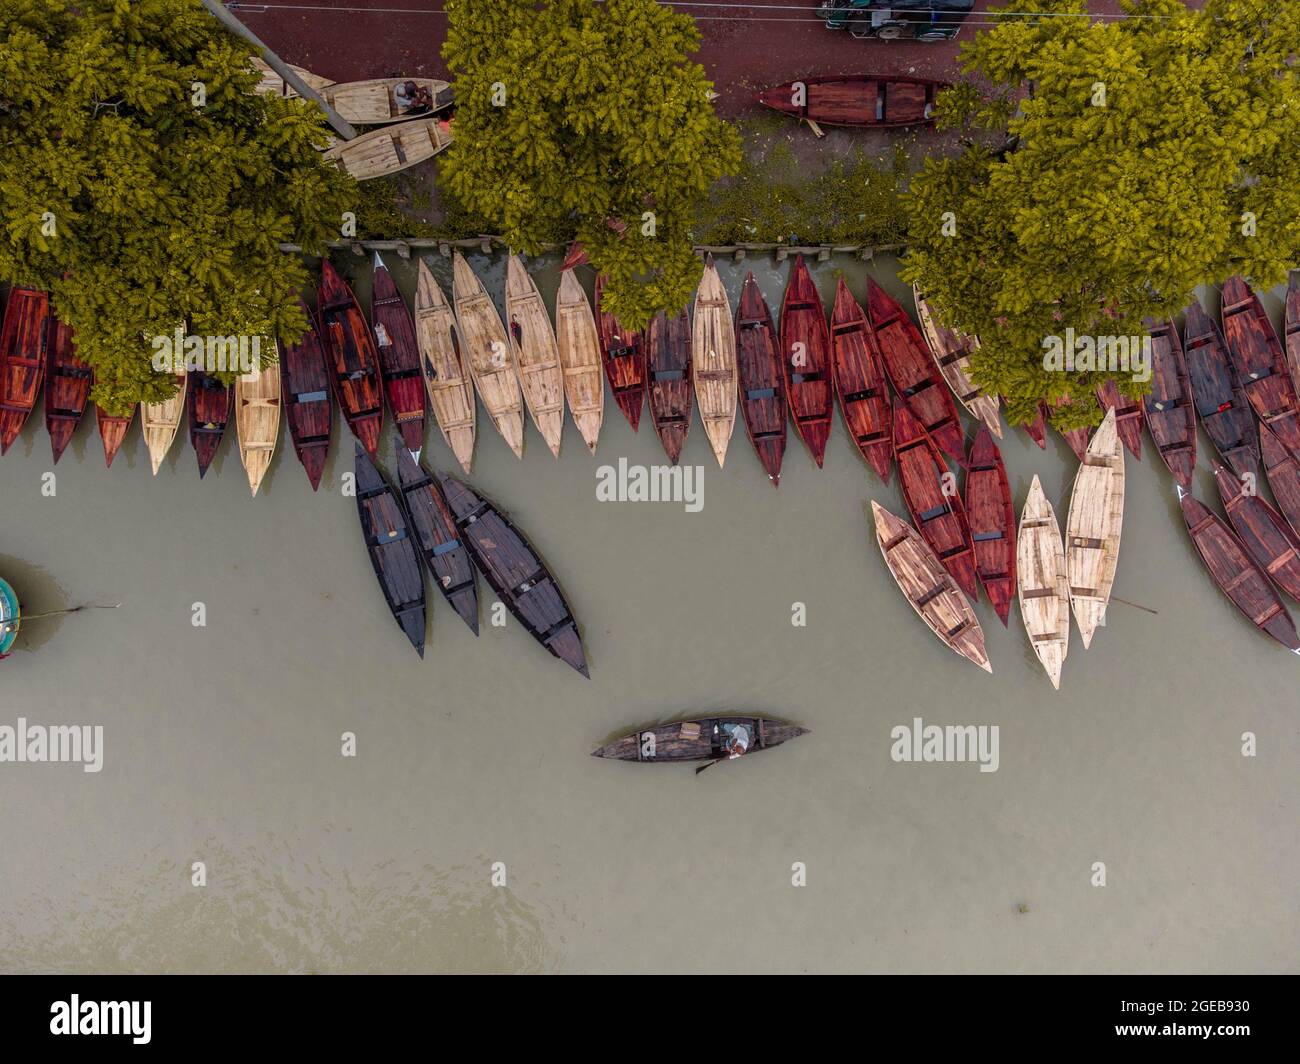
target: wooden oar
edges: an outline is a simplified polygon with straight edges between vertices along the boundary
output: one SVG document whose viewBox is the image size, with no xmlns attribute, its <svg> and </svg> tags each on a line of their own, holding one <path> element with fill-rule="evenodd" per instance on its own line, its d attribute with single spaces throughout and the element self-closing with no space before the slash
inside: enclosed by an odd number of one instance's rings
<svg viewBox="0 0 1300 1064">
<path fill-rule="evenodd" d="M 1157 610 L 1144 606 L 1116 596 L 1112 595 L 1110 600 L 1142 610 L 1153 615 L 1159 615 Z"/>
<path fill-rule="evenodd" d="M 77 612 L 88 609 L 112 609 L 119 608 L 121 604 L 104 605 L 89 603 L 70 608 L 38 614 L 23 614 L 20 619 L 24 622 Z"/>
<path fill-rule="evenodd" d="M 727 760 L 727 757 L 713 759 L 695 770 L 695 775 L 697 775 L 721 761 Z"/>
</svg>

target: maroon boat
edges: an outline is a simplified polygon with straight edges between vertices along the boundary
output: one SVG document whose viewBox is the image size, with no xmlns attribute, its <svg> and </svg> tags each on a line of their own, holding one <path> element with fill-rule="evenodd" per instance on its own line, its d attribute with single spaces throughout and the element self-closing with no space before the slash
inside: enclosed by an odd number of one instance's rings
<svg viewBox="0 0 1300 1064">
<path fill-rule="evenodd" d="M 1300 450 L 1300 403 L 1287 367 L 1281 342 L 1258 297 L 1240 276 L 1230 278 L 1223 288 L 1222 324 L 1228 351 L 1247 397 L 1259 418 L 1272 429 L 1291 450 Z"/>
<path fill-rule="evenodd" d="M 7 453 L 34 408 L 41 387 L 46 361 L 49 309 L 47 293 L 25 286 L 15 286 L 10 293 L 0 328 L 0 454 Z"/>
<path fill-rule="evenodd" d="M 606 311 L 603 306 L 604 274 L 597 274 L 595 285 L 597 324 L 603 367 L 616 403 L 635 432 L 638 431 L 646 386 L 647 368 L 644 332 L 624 330 L 616 317 Z"/>
<path fill-rule="evenodd" d="M 322 345 L 312 316 L 300 298 L 299 303 L 306 320 L 306 332 L 297 343 L 283 348 L 280 365 L 282 382 L 283 407 L 295 451 L 305 470 L 314 491 L 318 489 L 332 440 L 333 410 L 330 389 L 330 378 Z"/>
<path fill-rule="evenodd" d="M 834 400 L 830 369 L 831 358 L 829 333 L 825 313 L 820 297 L 802 256 L 798 254 L 783 300 L 780 323 L 780 350 L 788 404 L 797 431 L 818 467 L 822 467 L 834 409 Z"/>
<path fill-rule="evenodd" d="M 1151 389 L 1144 400 L 1146 423 L 1162 459 L 1178 483 L 1190 489 L 1196 461 L 1197 432 L 1195 406 L 1187 365 L 1177 327 L 1172 320 L 1146 322 L 1151 341 L 1152 367 Z"/>
<path fill-rule="evenodd" d="M 691 347 L 691 326 L 687 309 L 683 309 L 671 319 L 663 312 L 658 312 L 651 321 L 646 338 L 649 409 L 653 423 L 671 463 L 676 465 L 690 428 L 693 405 L 693 389 Z"/>
<path fill-rule="evenodd" d="M 1300 393 L 1300 270 L 1293 270 L 1290 274 L 1285 306 L 1285 342 L 1286 360 L 1294 388 Z"/>
<path fill-rule="evenodd" d="M 816 122 L 820 125 L 890 127 L 932 123 L 936 96 L 947 84 L 938 80 L 892 75 L 828 75 L 809 77 L 763 90 L 757 96 L 758 102 L 782 113 Z"/>
<path fill-rule="evenodd" d="M 323 260 L 317 312 L 320 339 L 324 349 L 336 399 L 352 432 L 372 458 L 376 457 L 383 416 L 383 381 L 375 341 L 357 300 L 350 287 L 327 260 Z"/>
<path fill-rule="evenodd" d="M 1104 412 L 1114 408 L 1116 412 L 1116 426 L 1118 434 L 1126 449 L 1140 462 L 1142 456 L 1142 431 L 1144 420 L 1144 408 L 1142 400 L 1133 399 L 1122 394 L 1114 380 L 1108 380 L 1097 390 L 1097 399 Z"/>
<path fill-rule="evenodd" d="M 233 410 L 234 388 L 221 383 L 217 378 L 203 371 L 190 370 L 186 396 L 190 439 L 195 451 L 201 479 L 205 475 L 218 450 Z"/>
<path fill-rule="evenodd" d="M 965 488 L 965 507 L 971 534 L 977 573 L 999 619 L 1007 626 L 1011 602 L 1017 596 L 1017 524 L 1004 463 L 993 434 L 986 425 L 981 426 L 971 450 Z"/>
<path fill-rule="evenodd" d="M 1266 426 L 1260 425 L 1260 439 L 1263 462 L 1269 485 L 1280 510 L 1296 533 L 1300 536 L 1300 458 L 1286 448 L 1279 438 Z"/>
<path fill-rule="evenodd" d="M 1261 496 L 1253 491 L 1248 493 L 1241 482 L 1222 466 L 1216 465 L 1214 471 L 1219 492 L 1231 524 L 1252 558 L 1280 588 L 1294 599 L 1300 600 L 1300 540 L 1282 515 Z"/>
<path fill-rule="evenodd" d="M 371 317 L 387 401 L 405 445 L 418 460 L 424 441 L 426 391 L 419 351 L 411 315 L 395 284 L 376 251 L 374 261 Z"/>
<path fill-rule="evenodd" d="M 875 349 L 879 354 L 886 374 L 895 392 L 902 398 L 908 409 L 940 448 L 960 465 L 965 465 L 964 438 L 950 389 L 943 379 L 922 335 L 900 304 L 869 277 L 867 284 L 867 318 L 872 331 Z"/>
<path fill-rule="evenodd" d="M 1217 325 L 1197 302 L 1188 307 L 1185 313 L 1184 348 L 1195 405 L 1204 426 L 1222 458 L 1238 477 L 1251 473 L 1258 474 L 1259 457 L 1253 413 Z"/>
<path fill-rule="evenodd" d="M 1017 426 L 1026 432 L 1034 443 L 1041 449 L 1046 449 L 1046 428 L 1047 408 L 1045 403 L 1039 402 L 1035 417 L 1031 421 L 1022 423 Z M 1002 402 L 1006 407 L 1006 400 L 1004 396 Z"/>
<path fill-rule="evenodd" d="M 735 325 L 740 410 L 750 439 L 764 469 L 775 487 L 779 486 L 780 471 L 786 444 L 787 411 L 785 389 L 777 346 L 778 340 L 770 311 L 751 272 L 746 275 L 736 312 Z"/>
<path fill-rule="evenodd" d="M 96 404 L 96 419 L 104 453 L 106 468 L 110 468 L 124 441 L 135 415 L 136 408 L 133 408 L 130 415 L 123 417 L 109 414 Z"/>
<path fill-rule="evenodd" d="M 1081 462 L 1085 457 L 1091 433 L 1090 429 L 1085 427 L 1067 430 L 1057 430 Z M 1058 400 L 1049 404 L 1049 411 L 1056 414 L 1072 405 L 1069 400 Z"/>
<path fill-rule="evenodd" d="M 48 316 L 47 363 L 44 380 L 44 401 L 46 428 L 50 437 L 53 459 L 56 464 L 72 438 L 84 414 L 91 388 L 93 375 L 91 369 L 76 357 L 73 330 L 52 313 Z"/>
<path fill-rule="evenodd" d="M 893 452 L 892 409 L 885 376 L 865 314 L 841 278 L 838 282 L 831 324 L 832 375 L 842 414 L 848 433 L 864 458 L 886 484 L 890 480 Z"/>
</svg>

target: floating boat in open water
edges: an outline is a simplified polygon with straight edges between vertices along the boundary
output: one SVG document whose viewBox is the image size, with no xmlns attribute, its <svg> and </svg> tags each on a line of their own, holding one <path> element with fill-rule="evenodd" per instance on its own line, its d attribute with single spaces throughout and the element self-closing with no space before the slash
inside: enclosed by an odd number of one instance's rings
<svg viewBox="0 0 1300 1064">
<path fill-rule="evenodd" d="M 190 441 L 195 451 L 201 479 L 205 475 L 219 448 L 233 409 L 234 389 L 221 383 L 217 378 L 203 371 L 192 370 L 189 374 L 186 398 L 188 413 Z"/>
<path fill-rule="evenodd" d="M 240 375 L 234 386 L 234 403 L 237 439 L 241 460 L 246 472 L 252 496 L 256 496 L 271 463 L 278 440 L 282 398 L 280 369 L 273 364 Z"/>
<path fill-rule="evenodd" d="M 591 452 L 595 452 L 603 419 L 604 378 L 601 366 L 600 344 L 594 316 L 585 291 L 572 270 L 561 272 L 556 304 L 556 335 L 563 374 L 566 401 L 578 431 Z"/>
<path fill-rule="evenodd" d="M 1240 276 L 1226 282 L 1223 287 L 1222 324 L 1227 348 L 1247 397 L 1259 418 L 1273 430 L 1291 450 L 1300 450 L 1300 400 L 1286 364 L 1285 353 L 1272 323 L 1257 296 Z"/>
<path fill-rule="evenodd" d="M 724 464 L 735 421 L 738 393 L 734 325 L 727 295 L 710 254 L 697 290 L 695 302 L 691 348 L 695 394 L 706 434 L 721 468 Z"/>
<path fill-rule="evenodd" d="M 466 473 L 471 470 L 476 432 L 476 406 L 471 378 L 462 364 L 454 311 L 423 258 L 418 260 L 415 305 L 415 328 L 429 403 L 445 441 Z"/>
<path fill-rule="evenodd" d="M 818 125 L 892 127 L 932 123 L 936 94 L 947 85 L 941 81 L 897 75 L 825 75 L 810 77 L 762 90 L 756 97 L 760 104 L 797 118 L 815 121 Z"/>
<path fill-rule="evenodd" d="M 978 338 L 965 335 L 940 324 L 936 318 L 930 305 L 918 288 L 913 286 L 914 299 L 923 332 L 937 366 L 955 396 L 969 412 L 984 424 L 997 439 L 1002 439 L 1002 428 L 999 413 L 999 400 L 997 396 L 986 394 L 973 382 L 970 371 L 970 357 L 979 346 Z"/>
<path fill-rule="evenodd" d="M 749 437 L 761 464 L 774 486 L 778 487 L 787 434 L 787 414 L 785 385 L 778 348 L 778 338 L 769 308 L 751 271 L 746 275 L 736 313 L 737 369 L 739 385 L 739 406 Z"/>
<path fill-rule="evenodd" d="M 694 392 L 692 376 L 693 360 L 691 354 L 692 330 L 687 308 L 683 309 L 670 319 L 664 311 L 658 312 L 651 321 L 646 336 L 647 378 L 647 399 L 652 422 L 671 464 L 677 464 L 691 425 Z"/>
<path fill-rule="evenodd" d="M 110 468 L 123 443 L 135 415 L 134 407 L 130 415 L 123 417 L 108 414 L 97 405 L 96 410 L 97 427 L 100 435 L 105 459 L 106 468 Z"/>
<path fill-rule="evenodd" d="M 1178 483 L 1190 488 L 1196 461 L 1197 433 L 1195 402 L 1188 369 L 1177 327 L 1173 320 L 1147 322 L 1152 348 L 1152 370 L 1151 389 L 1144 401 L 1147 426 L 1163 461 Z"/>
<path fill-rule="evenodd" d="M 523 405 L 513 346 L 508 340 L 500 315 L 482 283 L 458 250 L 453 256 L 453 295 L 458 335 L 462 344 L 461 356 L 495 428 L 519 459 L 523 453 Z"/>
<path fill-rule="evenodd" d="M 1254 416 L 1217 325 L 1197 302 L 1185 311 L 1184 349 L 1195 405 L 1202 422 L 1220 455 L 1235 474 L 1258 473 L 1259 459 Z"/>
<path fill-rule="evenodd" d="M 885 484 L 889 482 L 893 458 L 892 408 L 885 376 L 864 312 L 841 277 L 838 282 L 831 322 L 832 356 L 832 375 L 842 415 L 849 435 L 863 457 Z"/>
<path fill-rule="evenodd" d="M 1269 485 L 1281 511 L 1294 531 L 1300 536 L 1300 457 L 1288 450 L 1278 437 L 1266 425 L 1260 425 L 1261 448 L 1264 466 Z"/>
<path fill-rule="evenodd" d="M 332 440 L 333 410 L 325 352 L 313 317 L 300 299 L 300 306 L 306 319 L 307 330 L 296 344 L 280 348 L 281 394 L 293 446 L 314 490 L 318 489 Z"/>
<path fill-rule="evenodd" d="M 1300 540 L 1282 515 L 1259 494 L 1245 491 L 1241 482 L 1222 466 L 1216 465 L 1214 471 L 1219 493 L 1230 521 L 1239 538 L 1253 559 L 1285 593 L 1295 600 L 1300 600 Z"/>
<path fill-rule="evenodd" d="M 355 443 L 356 499 L 362 532 L 374 571 L 390 611 L 416 651 L 423 659 L 426 631 L 426 605 L 423 573 L 407 515 L 399 494 L 383 477 L 360 443 Z"/>
<path fill-rule="evenodd" d="M 145 442 L 151 461 L 152 473 L 156 476 L 167 453 L 172 445 L 186 411 L 188 374 L 183 371 L 175 375 L 175 392 L 171 397 L 158 403 L 142 403 L 140 408 L 142 429 Z"/>
<path fill-rule="evenodd" d="M 510 256 L 507 266 L 506 303 L 509 331 L 523 396 L 533 422 L 555 457 L 559 455 L 564 421 L 564 382 L 556 336 L 548 313 L 539 291 L 518 256 Z"/>
<path fill-rule="evenodd" d="M 1006 627 L 1011 603 L 1016 594 L 1016 522 L 1007 475 L 1000 451 L 987 425 L 982 425 L 971 449 L 965 487 L 965 507 L 971 535 L 977 574 L 1000 620 Z"/>
<path fill-rule="evenodd" d="M 337 141 L 321 154 L 323 159 L 338 166 L 359 181 L 390 175 L 425 161 L 452 144 L 451 123 L 446 119 L 435 116 L 410 121 L 397 125 L 384 126 L 362 134 L 350 141 Z"/>
<path fill-rule="evenodd" d="M 91 369 L 76 357 L 73 330 L 50 312 L 48 320 L 47 365 L 44 377 L 44 402 L 46 426 L 51 442 L 53 460 L 56 464 L 72 438 L 84 414 L 92 384 L 93 375 Z"/>
<path fill-rule="evenodd" d="M 18 436 L 34 407 L 41 388 L 47 357 L 49 302 L 45 292 L 23 286 L 16 286 L 11 289 L 0 327 L 0 454 L 6 453 Z"/>
<path fill-rule="evenodd" d="M 630 332 L 622 327 L 617 318 L 605 310 L 603 305 L 604 275 L 598 275 L 596 279 L 596 313 L 601 353 L 605 374 L 616 402 L 634 431 L 638 431 L 647 380 L 647 365 L 644 333 L 640 331 Z"/>
<path fill-rule="evenodd" d="M 318 295 L 317 317 L 320 337 L 337 400 L 350 429 L 372 459 L 376 456 L 383 418 L 383 382 L 380 362 L 374 337 L 351 288 L 327 259 L 322 261 L 322 275 Z"/>
<path fill-rule="evenodd" d="M 818 292 L 802 256 L 798 255 L 785 292 L 780 319 L 780 354 L 789 409 L 798 433 L 819 468 L 823 466 L 824 456 L 834 410 L 830 339 L 825 312 Z"/>
<path fill-rule="evenodd" d="M 1094 434 L 1076 475 L 1066 522 L 1066 552 L 1071 604 L 1085 649 L 1089 647 L 1097 628 L 1104 625 L 1118 561 L 1124 508 L 1125 478 L 1123 451 L 1116 426 L 1116 414 L 1112 408 Z"/>
<path fill-rule="evenodd" d="M 1108 380 L 1098 389 L 1097 399 L 1104 410 L 1115 409 L 1117 430 L 1124 447 L 1140 462 L 1142 456 L 1142 430 L 1144 422 L 1144 406 L 1142 400 L 1136 400 L 1122 394 L 1113 380 Z"/>
<path fill-rule="evenodd" d="M 1020 611 L 1032 647 L 1055 689 L 1059 689 L 1062 667 L 1068 652 L 1070 624 L 1070 590 L 1063 542 L 1056 515 L 1041 486 L 1039 478 L 1035 474 L 1021 517 L 1017 540 L 1017 576 Z"/>
<path fill-rule="evenodd" d="M 425 422 L 425 391 L 421 361 L 413 322 L 405 303 L 381 258 L 376 251 L 373 261 L 373 280 L 371 318 L 384 384 L 385 397 L 404 444 L 418 458 L 423 446 Z"/>
<path fill-rule="evenodd" d="M 592 756 L 608 759 L 646 763 L 677 763 L 721 760 L 727 756 L 723 751 L 720 724 L 743 725 L 749 731 L 751 746 L 740 761 L 757 752 L 777 746 L 808 733 L 807 729 L 769 719 L 739 716 L 720 716 L 673 722 L 645 729 L 620 738 L 593 751 Z"/>
</svg>

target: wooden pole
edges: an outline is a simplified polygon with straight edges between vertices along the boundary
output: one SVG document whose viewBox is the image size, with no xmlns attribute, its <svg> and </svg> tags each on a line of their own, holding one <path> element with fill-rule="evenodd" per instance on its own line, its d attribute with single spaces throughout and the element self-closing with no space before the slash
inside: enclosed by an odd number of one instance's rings
<svg viewBox="0 0 1300 1064">
<path fill-rule="evenodd" d="M 358 131 L 339 114 L 287 64 L 226 8 L 220 0 L 202 0 L 203 5 L 230 31 L 246 40 L 258 49 L 269 66 L 303 97 L 313 100 L 323 109 L 332 128 L 345 140 L 354 140 Z"/>
</svg>

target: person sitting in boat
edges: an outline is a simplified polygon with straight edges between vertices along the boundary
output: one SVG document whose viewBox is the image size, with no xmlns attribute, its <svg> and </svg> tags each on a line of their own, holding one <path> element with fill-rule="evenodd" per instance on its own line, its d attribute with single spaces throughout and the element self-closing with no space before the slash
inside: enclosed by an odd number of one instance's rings
<svg viewBox="0 0 1300 1064">
<path fill-rule="evenodd" d="M 395 88 L 394 95 L 404 115 L 415 115 L 429 112 L 432 107 L 432 98 L 428 89 L 420 86 L 414 81 L 406 81 Z"/>
<path fill-rule="evenodd" d="M 510 326 L 511 332 L 516 344 L 522 346 L 522 339 L 523 337 L 522 328 L 515 315 L 511 314 Z"/>
<path fill-rule="evenodd" d="M 719 745 L 723 754 L 729 759 L 735 759 L 744 755 L 748 750 L 750 743 L 750 733 L 747 725 L 731 722 L 724 722 L 715 726 L 715 734 L 720 732 L 722 737 Z"/>
</svg>

